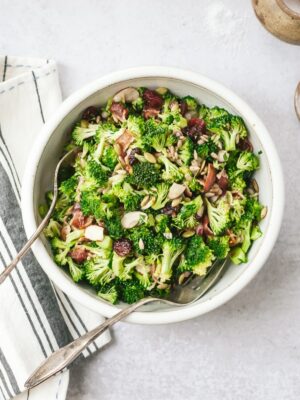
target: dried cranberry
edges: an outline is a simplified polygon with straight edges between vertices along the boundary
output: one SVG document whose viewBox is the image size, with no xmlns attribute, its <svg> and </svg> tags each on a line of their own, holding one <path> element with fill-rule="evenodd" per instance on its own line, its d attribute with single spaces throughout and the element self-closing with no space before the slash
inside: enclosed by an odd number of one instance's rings
<svg viewBox="0 0 300 400">
<path fill-rule="evenodd" d="M 129 240 L 125 238 L 120 238 L 122 239 L 119 239 L 114 242 L 113 249 L 119 256 L 124 257 L 130 254 L 132 250 L 132 242 Z"/>
<path fill-rule="evenodd" d="M 135 158 L 136 154 L 141 154 L 141 152 L 140 148 L 135 148 L 133 149 L 132 149 L 129 155 L 128 160 L 130 165 L 132 165 L 136 162 L 138 161 L 136 157 Z"/>
<path fill-rule="evenodd" d="M 129 112 L 127 108 L 121 103 L 112 103 L 110 109 L 113 118 L 116 123 L 125 121 L 127 117 Z"/>
<path fill-rule="evenodd" d="M 248 138 L 244 138 L 246 139 L 240 139 L 237 145 L 238 148 L 243 151 L 251 151 L 252 153 L 253 149 L 253 146 L 251 142 L 250 142 Z"/>
<path fill-rule="evenodd" d="M 143 98 L 145 103 L 145 109 L 149 109 L 151 108 L 156 109 L 160 109 L 161 108 L 163 104 L 163 100 L 161 96 L 156 92 L 152 90 L 148 89 L 147 88 L 143 94 Z"/>
<path fill-rule="evenodd" d="M 76 247 L 78 248 L 75 248 L 69 252 L 69 255 L 76 263 L 81 264 L 87 259 L 88 255 L 88 253 L 86 249 L 80 247 Z"/>
<path fill-rule="evenodd" d="M 181 113 L 183 116 L 187 113 L 188 109 L 187 103 L 185 101 L 181 101 L 180 104 L 180 109 Z"/>
<path fill-rule="evenodd" d="M 95 107 L 93 106 L 89 106 L 91 107 L 86 108 L 82 115 L 82 119 L 87 120 L 89 122 L 95 122 L 96 119 L 100 114 L 99 110 Z"/>
<path fill-rule="evenodd" d="M 199 118 L 191 118 L 188 122 L 188 126 L 185 128 L 184 128 L 183 132 L 194 140 L 198 140 L 200 136 L 206 133 L 206 126 L 205 121 Z"/>
<path fill-rule="evenodd" d="M 172 207 L 171 205 L 166 205 L 165 207 L 161 209 L 161 213 L 167 215 L 174 217 L 176 216 L 179 210 L 179 206 Z"/>
</svg>

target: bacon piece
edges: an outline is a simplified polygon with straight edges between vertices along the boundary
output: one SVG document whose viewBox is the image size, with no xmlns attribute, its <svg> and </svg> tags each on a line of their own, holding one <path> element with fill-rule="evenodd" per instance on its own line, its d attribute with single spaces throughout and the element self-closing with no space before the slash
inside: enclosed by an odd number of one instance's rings
<svg viewBox="0 0 300 400">
<path fill-rule="evenodd" d="M 227 191 L 228 185 L 228 176 L 225 170 L 223 170 L 217 175 L 218 183 L 218 184 L 221 189 L 223 193 L 223 194 Z"/>
<path fill-rule="evenodd" d="M 196 227 L 196 235 L 203 236 L 204 232 L 204 228 L 202 223 L 200 224 Z"/>
<path fill-rule="evenodd" d="M 252 153 L 253 149 L 253 146 L 249 139 L 247 138 L 243 139 L 240 139 L 237 145 L 238 148 L 243 151 L 251 151 Z"/>
<path fill-rule="evenodd" d="M 152 108 L 145 108 L 143 111 L 143 115 L 145 119 L 148 119 L 152 117 L 154 118 L 158 116 L 159 112 L 159 110 Z"/>
<path fill-rule="evenodd" d="M 117 140 L 116 138 L 116 143 L 121 147 L 121 151 L 123 155 L 130 145 L 130 144 L 134 142 L 134 136 L 127 130 L 124 131 L 118 138 Z"/>
<path fill-rule="evenodd" d="M 187 113 L 188 109 L 187 104 L 186 102 L 182 100 L 179 105 L 181 113 L 183 116 Z"/>
<path fill-rule="evenodd" d="M 214 184 L 216 180 L 216 171 L 213 165 L 214 164 L 209 163 L 208 166 L 208 171 L 206 179 L 204 185 L 204 189 L 203 187 L 204 192 L 209 192 L 209 191 L 212 187 Z"/>
<path fill-rule="evenodd" d="M 75 247 L 74 249 L 69 252 L 69 255 L 76 263 L 81 264 L 87 259 L 88 255 L 88 251 L 85 249 L 81 247 Z"/>
<path fill-rule="evenodd" d="M 121 103 L 112 103 L 110 109 L 113 118 L 116 123 L 125 121 L 127 117 L 129 112 L 127 108 Z"/>
<path fill-rule="evenodd" d="M 85 217 L 81 211 L 76 211 L 73 213 L 73 217 L 70 223 L 72 227 L 76 228 L 77 229 L 83 229 L 87 227 L 92 224 L 93 220 L 93 218 L 89 216 L 87 217 Z"/>
</svg>

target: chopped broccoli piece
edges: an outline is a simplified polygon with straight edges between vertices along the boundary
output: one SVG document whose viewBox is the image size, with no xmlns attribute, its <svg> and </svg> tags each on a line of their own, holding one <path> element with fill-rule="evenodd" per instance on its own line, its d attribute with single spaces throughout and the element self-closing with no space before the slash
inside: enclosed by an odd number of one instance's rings
<svg viewBox="0 0 300 400">
<path fill-rule="evenodd" d="M 217 153 L 218 151 L 218 147 L 213 141 L 210 137 L 205 143 L 201 144 L 196 146 L 196 150 L 199 157 L 204 160 L 211 162 L 213 161 L 213 158 L 211 157 L 211 153 Z"/>
<path fill-rule="evenodd" d="M 133 170 L 132 174 L 127 177 L 126 180 L 129 183 L 139 188 L 149 188 L 153 186 L 159 182 L 160 178 L 160 174 L 158 170 L 155 166 L 155 165 L 148 162 L 140 162 L 133 165 Z"/>
<path fill-rule="evenodd" d="M 228 254 L 230 249 L 229 244 L 229 237 L 227 236 L 220 236 L 218 237 L 217 236 L 210 238 L 208 241 L 208 245 L 213 252 L 214 256 L 219 259 L 224 259 L 226 258 Z"/>
<path fill-rule="evenodd" d="M 212 203 L 207 200 L 207 207 L 208 215 L 210 226 L 215 235 L 218 235 L 222 233 L 226 227 L 229 221 L 229 217 L 230 207 L 229 199 L 227 195 L 225 195 L 220 199 L 216 205 L 212 205 Z"/>
<path fill-rule="evenodd" d="M 98 296 L 107 301 L 113 304 L 116 304 L 118 300 L 118 296 L 119 296 L 117 287 L 113 284 L 109 284 L 100 288 L 100 289 L 97 294 Z"/>
<path fill-rule="evenodd" d="M 102 162 L 104 166 L 108 167 L 112 172 L 118 163 L 118 156 L 115 150 L 112 146 L 108 146 L 106 147 L 105 147 L 101 158 L 101 162 Z"/>
<path fill-rule="evenodd" d="M 189 111 L 193 111 L 197 110 L 198 106 L 198 103 L 196 99 L 191 96 L 187 96 L 182 99 L 186 104 Z"/>
<path fill-rule="evenodd" d="M 172 269 L 174 264 L 178 259 L 178 258 L 185 248 L 184 244 L 182 240 L 178 238 L 172 238 L 174 239 L 164 241 L 162 249 L 163 249 L 163 252 L 161 260 L 161 264 L 158 269 L 154 272 L 160 282 L 164 282 L 169 281 L 172 275 Z"/>
<path fill-rule="evenodd" d="M 133 280 L 126 281 L 119 285 L 120 295 L 120 299 L 124 301 L 125 303 L 132 304 L 145 297 L 145 289 L 137 279 L 131 279 Z"/>
<path fill-rule="evenodd" d="M 48 238 L 60 237 L 61 226 L 61 224 L 53 219 L 51 218 L 48 224 L 44 230 L 44 235 Z"/>
<path fill-rule="evenodd" d="M 193 273 L 201 276 L 206 274 L 207 270 L 212 264 L 214 257 L 212 250 L 205 244 L 201 236 L 195 235 L 189 239 L 184 255 L 178 267 L 179 271 L 192 271 Z"/>
<path fill-rule="evenodd" d="M 155 254 L 160 254 L 163 240 L 163 236 L 158 234 L 154 232 L 153 228 L 143 225 L 142 225 L 128 231 L 127 238 L 131 240 L 133 244 L 134 251 L 138 254 L 148 255 Z M 142 242 L 142 247 L 141 245 Z"/>
<path fill-rule="evenodd" d="M 254 241 L 261 237 L 262 236 L 262 232 L 259 226 L 257 225 L 253 225 L 251 232 L 251 236 L 250 237 L 252 241 Z"/>
<path fill-rule="evenodd" d="M 247 256 L 240 246 L 237 246 L 232 249 L 230 253 L 230 258 L 233 263 L 237 265 L 247 262 Z"/>
<path fill-rule="evenodd" d="M 75 143 L 80 146 L 83 144 L 84 140 L 85 140 L 92 137 L 96 135 L 97 130 L 99 126 L 100 125 L 93 124 L 95 125 L 89 124 L 90 125 L 86 128 L 80 126 L 76 126 L 72 134 L 72 137 Z"/>
<path fill-rule="evenodd" d="M 180 229 L 189 228 L 194 228 L 198 223 L 196 215 L 198 211 L 202 208 L 203 204 L 203 200 L 202 200 L 201 196 L 198 196 L 191 201 L 183 204 L 183 205 L 180 211 L 177 216 L 173 219 L 173 225 Z"/>
<path fill-rule="evenodd" d="M 159 159 L 164 165 L 165 169 L 162 174 L 162 179 L 166 181 L 172 181 L 174 182 L 181 181 L 183 177 L 183 175 L 180 171 L 178 166 L 177 166 L 169 160 L 166 156 L 162 155 L 159 158 Z"/>
<path fill-rule="evenodd" d="M 69 271 L 74 282 L 77 282 L 83 278 L 84 274 L 84 269 L 73 261 L 71 257 L 67 257 L 67 262 L 69 267 Z"/>
<path fill-rule="evenodd" d="M 161 183 L 156 186 L 156 200 L 152 207 L 154 210 L 158 210 L 164 207 L 165 205 L 169 200 L 168 196 L 169 190 L 169 185 L 166 183 Z"/>
<path fill-rule="evenodd" d="M 95 286 L 98 285 L 105 285 L 113 280 L 114 276 L 114 274 L 111 268 L 110 267 L 110 258 L 95 258 L 97 259 L 92 259 L 86 262 L 85 265 L 85 274 L 87 279 L 91 284 Z"/>
<path fill-rule="evenodd" d="M 193 158 L 194 146 L 193 142 L 191 138 L 187 137 L 185 141 L 178 151 L 179 157 L 185 165 L 190 165 L 190 163 Z"/>
<path fill-rule="evenodd" d="M 157 152 L 161 152 L 165 147 L 167 136 L 168 130 L 168 126 L 162 123 L 160 123 L 151 118 L 146 121 L 145 126 L 145 130 L 142 137 L 142 143 L 146 150 L 149 149 L 154 148 Z"/>
<path fill-rule="evenodd" d="M 245 151 L 240 154 L 240 155 L 237 162 L 237 169 L 243 171 L 253 171 L 259 168 L 259 160 L 257 156 L 253 153 L 248 151 Z"/>
</svg>

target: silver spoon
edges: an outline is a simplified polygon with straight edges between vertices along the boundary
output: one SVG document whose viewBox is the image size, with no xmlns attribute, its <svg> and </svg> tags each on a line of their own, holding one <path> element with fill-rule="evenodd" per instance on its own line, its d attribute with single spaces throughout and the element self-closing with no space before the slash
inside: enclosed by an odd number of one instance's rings
<svg viewBox="0 0 300 400">
<path fill-rule="evenodd" d="M 29 389 L 36 386 L 65 368 L 77 358 L 85 348 L 107 329 L 113 325 L 126 317 L 143 305 L 148 303 L 157 301 L 174 306 L 183 306 L 193 303 L 201 297 L 218 282 L 225 270 L 227 265 L 226 259 L 214 263 L 205 277 L 196 276 L 185 284 L 175 286 L 167 297 L 162 298 L 148 297 L 137 302 L 120 311 L 100 325 L 67 345 L 56 351 L 45 360 L 33 373 L 25 383 L 25 387 Z"/>
<path fill-rule="evenodd" d="M 61 158 L 56 167 L 54 175 L 53 188 L 53 197 L 52 202 L 49 209 L 47 213 L 33 235 L 29 239 L 27 242 L 16 256 L 0 275 L 0 283 L 1 285 L 17 265 L 22 258 L 30 249 L 32 245 L 42 232 L 49 220 L 54 209 L 57 200 L 58 192 L 58 175 L 60 168 L 63 164 L 70 164 L 71 160 L 75 157 L 79 149 L 80 148 L 76 147 L 68 152 Z"/>
</svg>

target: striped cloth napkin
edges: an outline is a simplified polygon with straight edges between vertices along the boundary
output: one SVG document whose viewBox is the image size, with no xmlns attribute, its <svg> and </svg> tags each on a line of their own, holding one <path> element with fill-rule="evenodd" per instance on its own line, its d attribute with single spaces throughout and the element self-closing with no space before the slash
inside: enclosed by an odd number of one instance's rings
<svg viewBox="0 0 300 400">
<path fill-rule="evenodd" d="M 54 288 L 38 264 L 32 253 L 29 253 L 0 287 L 0 400 L 6 400 L 24 391 L 24 382 L 37 366 L 55 350 L 94 327 L 103 321 L 103 317 L 94 313 L 71 300 L 59 290 Z M 4 268 L 27 241 L 22 224 L 20 206 L 20 184 L 25 164 L 33 142 L 43 125 L 62 102 L 56 63 L 48 60 L 0 56 L 0 271 Z M 40 385 L 29 393 L 22 393 L 17 399 L 65 399 L 68 382 L 68 371 Z M 110 333 L 105 333 L 83 353 L 84 357 L 90 355 L 110 340 Z"/>
</svg>

